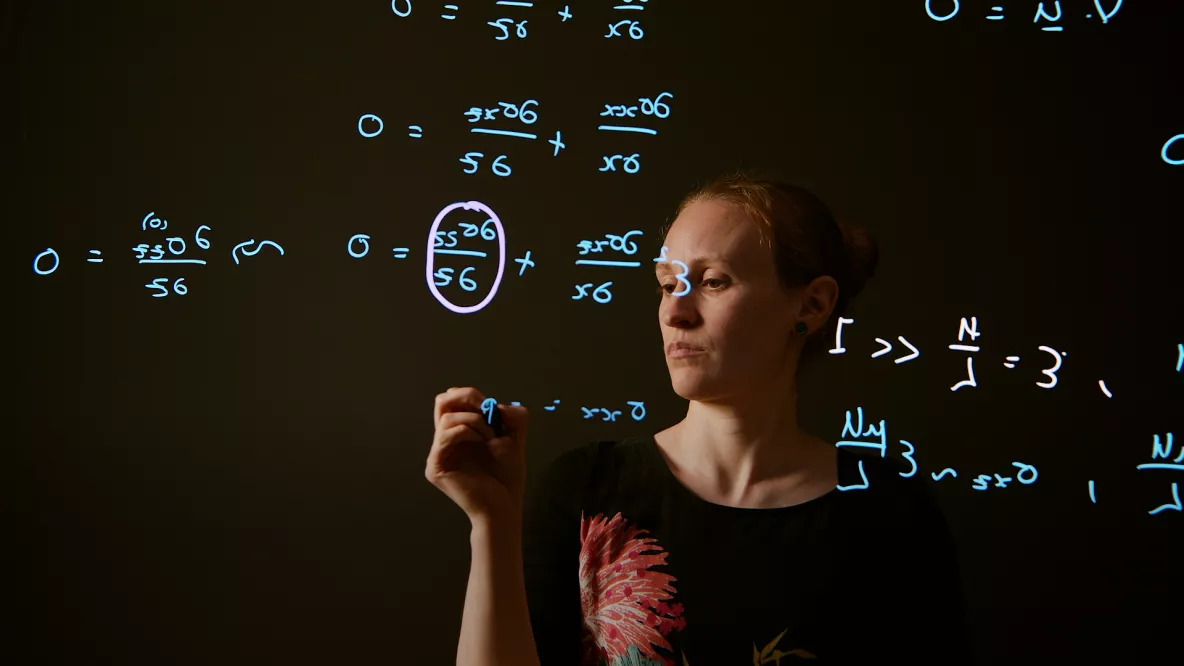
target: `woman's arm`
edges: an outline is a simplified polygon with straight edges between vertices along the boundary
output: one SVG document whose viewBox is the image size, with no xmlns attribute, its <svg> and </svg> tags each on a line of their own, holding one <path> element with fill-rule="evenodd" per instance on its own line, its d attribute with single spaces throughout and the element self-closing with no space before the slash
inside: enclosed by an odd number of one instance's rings
<svg viewBox="0 0 1184 666">
<path fill-rule="evenodd" d="M 457 657 L 457 666 L 540 666 L 531 627 L 523 572 L 522 521 L 518 516 L 500 519 L 491 518 L 473 521 L 470 538 L 472 553 L 471 568 L 465 600 Z"/>
</svg>

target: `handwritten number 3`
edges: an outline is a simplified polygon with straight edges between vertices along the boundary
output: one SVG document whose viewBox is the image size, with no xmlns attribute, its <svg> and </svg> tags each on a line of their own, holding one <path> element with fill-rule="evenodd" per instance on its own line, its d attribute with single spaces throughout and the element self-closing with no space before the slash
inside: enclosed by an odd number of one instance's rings
<svg viewBox="0 0 1184 666">
<path fill-rule="evenodd" d="M 686 288 L 672 293 L 673 296 L 684 296 L 690 292 L 691 286 L 686 277 L 689 273 L 689 269 L 686 263 L 679 260 L 672 260 L 667 257 L 668 246 L 662 246 L 660 256 L 654 259 L 655 262 L 660 263 L 670 262 L 681 267 L 682 271 L 674 276 Z"/>
<path fill-rule="evenodd" d="M 689 273 L 689 269 L 686 263 L 679 260 L 671 260 L 672 263 L 682 268 L 682 272 L 675 275 L 676 279 L 683 285 L 685 285 L 685 289 L 680 292 L 678 291 L 671 293 L 675 296 L 684 296 L 689 293 L 691 286 L 686 277 Z"/>
<path fill-rule="evenodd" d="M 900 476 L 907 478 L 911 477 L 917 472 L 917 464 L 912 456 L 915 451 L 915 447 L 909 442 L 905 440 L 899 440 L 901 444 L 908 446 L 909 450 L 902 455 L 906 460 L 912 464 L 912 468 L 908 473 L 900 472 Z"/>
</svg>

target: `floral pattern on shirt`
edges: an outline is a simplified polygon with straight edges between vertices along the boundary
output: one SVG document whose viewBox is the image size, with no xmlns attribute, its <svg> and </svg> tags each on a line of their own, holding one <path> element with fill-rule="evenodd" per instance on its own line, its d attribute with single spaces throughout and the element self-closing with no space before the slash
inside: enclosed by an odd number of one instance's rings
<svg viewBox="0 0 1184 666">
<path fill-rule="evenodd" d="M 665 565 L 668 553 L 651 537 L 643 537 L 648 531 L 631 524 L 619 512 L 610 519 L 599 514 L 591 518 L 581 517 L 581 544 L 579 570 L 583 621 L 581 666 L 690 666 L 690 661 L 684 652 L 678 660 L 657 651 L 674 652 L 666 636 L 673 631 L 682 631 L 686 625 L 682 603 L 669 603 L 677 593 L 674 576 L 650 568 Z M 783 658 L 814 659 L 814 654 L 802 649 L 781 650 L 777 647 L 786 629 L 762 649 L 753 644 L 751 656 L 753 666 L 781 664 Z"/>
<path fill-rule="evenodd" d="M 649 568 L 666 564 L 667 552 L 651 537 L 643 537 L 648 531 L 628 523 L 619 512 L 610 519 L 600 515 L 590 518 L 581 517 L 581 544 L 579 570 L 583 619 L 583 641 L 582 662 L 583 666 L 659 664 L 673 666 L 674 660 L 658 653 L 656 647 L 669 652 L 673 650 L 666 636 L 685 627 L 682 603 L 668 603 L 674 599 L 676 577 Z"/>
</svg>

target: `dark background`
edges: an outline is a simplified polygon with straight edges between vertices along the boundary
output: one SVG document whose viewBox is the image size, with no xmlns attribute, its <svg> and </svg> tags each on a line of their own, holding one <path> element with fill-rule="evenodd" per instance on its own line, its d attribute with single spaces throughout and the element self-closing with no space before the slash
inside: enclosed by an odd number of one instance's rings
<svg viewBox="0 0 1184 666">
<path fill-rule="evenodd" d="M 1041 31 L 1034 2 L 1007 2 L 1004 21 L 987 21 L 992 2 L 965 2 L 948 22 L 929 19 L 923 2 L 651 2 L 643 12 L 613 11 L 614 2 L 575 2 L 565 23 L 554 1 L 527 9 L 463 0 L 450 22 L 441 2 L 416 1 L 403 19 L 385 2 L 6 3 L 4 35 L 15 119 L 5 127 L 11 364 L 9 498 L 10 605 L 31 625 L 7 644 L 26 663 L 215 664 L 454 663 L 469 562 L 468 520 L 424 475 L 434 394 L 464 385 L 530 407 L 529 472 L 585 441 L 654 433 L 681 419 L 687 404 L 671 391 L 661 350 L 651 260 L 661 249 L 657 231 L 695 182 L 736 166 L 761 169 L 815 190 L 842 219 L 873 232 L 882 247 L 881 269 L 851 310 L 840 353 L 803 369 L 800 411 L 805 427 L 838 441 L 847 409 L 887 423 L 890 456 L 915 445 L 919 474 L 932 483 L 957 538 L 981 663 L 1157 663 L 1181 625 L 1181 511 L 1160 511 L 1181 472 L 1135 470 L 1150 459 L 1153 436 L 1179 428 L 1184 380 L 1175 369 L 1181 326 L 1178 231 L 1183 169 L 1160 159 L 1163 143 L 1184 130 L 1179 50 L 1184 4 L 1129 1 L 1103 26 L 1092 2 L 1062 1 L 1062 32 Z M 424 265 L 429 226 L 441 208 L 468 199 L 487 203 L 505 224 L 507 269 L 493 302 L 471 315 L 447 311 L 426 288 Z M 596 132 L 604 104 L 623 104 L 671 91 L 669 118 L 644 120 L 658 135 Z M 538 123 L 480 122 L 478 126 L 539 132 L 539 140 L 469 134 L 466 109 L 536 98 Z M 642 260 L 641 268 L 576 267 L 579 241 L 639 230 L 637 255 L 586 257 Z M 206 265 L 139 265 L 130 247 L 178 235 Z M 489 291 L 497 255 L 483 260 L 437 256 L 437 265 L 475 266 L 476 294 L 441 286 L 459 305 L 474 304 Z M 977 388 L 949 389 L 966 377 L 966 353 L 953 351 L 961 316 L 978 318 Z M 1014 460 L 1037 467 L 1036 483 L 975 491 L 977 474 L 1015 475 Z M 611 303 L 574 298 L 577 283 L 613 281 Z M 638 152 L 639 173 L 601 172 L 603 156 Z M 247 239 L 276 241 L 285 254 L 268 247 L 235 265 L 230 249 Z M 1040 388 L 1049 359 L 1041 344 L 1066 352 L 1055 388 Z M 640 20 L 644 39 L 605 38 L 609 22 Z M 155 299 L 146 282 L 183 277 L 188 292 Z M 499 17 L 527 20 L 527 37 L 497 41 Z M 57 271 L 41 277 L 30 266 L 49 246 L 61 257 Z M 356 125 L 366 112 L 383 117 L 384 132 L 365 140 Z M 370 234 L 370 254 L 355 260 L 345 244 L 356 233 Z M 899 335 L 921 349 L 920 358 L 898 365 Z M 139 228 L 149 211 L 169 221 L 167 233 Z M 580 407 L 622 410 L 615 422 L 586 417 Z M 486 153 L 473 176 L 459 160 L 470 150 Z M 489 170 L 500 153 L 514 170 L 505 178 Z M 555 157 L 546 141 L 559 130 L 567 147 Z M 874 360 L 877 336 L 897 346 Z M 629 401 L 645 401 L 645 417 L 633 418 Z M 209 251 L 192 242 L 202 224 Z M 536 266 L 517 274 L 527 250 Z M 959 475 L 931 481 L 946 466 Z"/>
</svg>

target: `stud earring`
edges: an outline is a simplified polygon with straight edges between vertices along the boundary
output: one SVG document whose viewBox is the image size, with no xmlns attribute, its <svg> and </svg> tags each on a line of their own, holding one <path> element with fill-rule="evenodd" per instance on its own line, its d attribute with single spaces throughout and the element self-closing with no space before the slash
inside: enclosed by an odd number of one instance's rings
<svg viewBox="0 0 1184 666">
<path fill-rule="evenodd" d="M 807 335 L 808 329 L 807 325 L 803 321 L 798 321 L 795 327 L 795 331 L 798 335 L 803 336 Z"/>
</svg>

